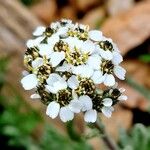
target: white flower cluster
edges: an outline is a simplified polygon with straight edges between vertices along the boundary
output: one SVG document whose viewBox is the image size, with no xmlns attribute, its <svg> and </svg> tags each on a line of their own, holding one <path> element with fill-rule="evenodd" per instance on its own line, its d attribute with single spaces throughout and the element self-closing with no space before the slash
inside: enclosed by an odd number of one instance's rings
<svg viewBox="0 0 150 150">
<path fill-rule="evenodd" d="M 117 47 L 110 38 L 104 37 L 100 31 L 96 30 L 89 30 L 89 27 L 78 23 L 73 24 L 71 20 L 62 19 L 61 21 L 52 23 L 49 27 L 38 27 L 33 33 L 34 39 L 27 40 L 27 49 L 24 56 L 24 63 L 28 71 L 24 71 L 23 74 L 24 76 L 21 82 L 25 90 L 30 90 L 34 88 L 35 94 L 31 95 L 31 98 L 39 98 L 43 103 L 47 105 L 46 113 L 50 118 L 55 118 L 59 115 L 61 120 L 65 122 L 73 119 L 75 113 L 84 112 L 84 120 L 87 122 L 95 122 L 97 118 L 97 113 L 102 112 L 105 116 L 110 117 L 114 109 L 113 107 L 118 101 L 127 99 L 127 96 L 123 95 L 124 89 L 122 88 L 117 88 L 116 83 L 115 76 L 121 80 L 124 80 L 126 71 L 119 65 L 123 60 L 123 59 Z M 100 90 L 97 85 L 102 84 L 106 87 Z"/>
</svg>

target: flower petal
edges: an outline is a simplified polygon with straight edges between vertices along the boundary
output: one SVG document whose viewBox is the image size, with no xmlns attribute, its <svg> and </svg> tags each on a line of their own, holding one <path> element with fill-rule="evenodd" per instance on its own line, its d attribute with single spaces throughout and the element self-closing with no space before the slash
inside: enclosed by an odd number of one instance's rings
<svg viewBox="0 0 150 150">
<path fill-rule="evenodd" d="M 42 26 L 38 26 L 40 27 L 37 27 L 33 33 L 34 36 L 38 36 L 42 35 L 46 28 Z"/>
<path fill-rule="evenodd" d="M 107 59 L 105 60 L 110 60 L 114 57 L 113 56 L 112 52 L 108 50 L 104 51 L 104 50 L 100 48 L 99 51 L 100 54 L 102 58 Z"/>
<path fill-rule="evenodd" d="M 96 110 L 91 109 L 91 110 L 86 111 L 84 116 L 84 120 L 87 122 L 91 122 L 92 123 L 96 122 L 97 118 L 97 114 Z"/>
<path fill-rule="evenodd" d="M 115 66 L 114 69 L 114 73 L 120 80 L 124 80 L 125 78 L 125 76 L 126 70 L 120 66 Z"/>
<path fill-rule="evenodd" d="M 71 65 L 66 63 L 65 63 L 61 66 L 56 68 L 56 71 L 65 72 L 65 71 L 70 72 L 71 70 Z"/>
<path fill-rule="evenodd" d="M 118 100 L 123 101 L 123 100 L 127 100 L 129 98 L 125 95 L 122 95 L 118 97 Z"/>
<path fill-rule="evenodd" d="M 68 86 L 72 89 L 76 89 L 79 85 L 79 81 L 78 81 L 76 76 L 74 75 L 73 75 L 68 79 L 67 83 L 68 81 Z"/>
<path fill-rule="evenodd" d="M 104 84 L 107 86 L 111 86 L 115 85 L 115 79 L 113 75 L 111 74 L 107 74 L 105 75 Z"/>
<path fill-rule="evenodd" d="M 102 32 L 101 32 L 97 30 L 91 30 L 89 33 L 89 38 L 93 40 L 94 41 L 101 41 L 102 39 Z"/>
<path fill-rule="evenodd" d="M 95 84 L 99 84 L 103 82 L 104 80 L 104 76 L 103 76 L 101 71 L 95 71 L 92 76 L 91 78 Z"/>
<path fill-rule="evenodd" d="M 47 115 L 53 119 L 57 117 L 59 113 L 60 107 L 60 106 L 57 102 L 53 101 L 52 103 L 51 101 L 47 107 L 46 114 Z"/>
<path fill-rule="evenodd" d="M 108 107 L 112 106 L 113 102 L 111 98 L 106 98 L 104 99 L 103 100 L 103 105 Z"/>
<path fill-rule="evenodd" d="M 93 104 L 91 98 L 89 96 L 85 95 L 82 96 L 81 97 L 80 95 L 79 100 L 82 104 L 82 111 L 86 111 L 92 109 Z"/>
<path fill-rule="evenodd" d="M 46 79 L 47 84 L 52 86 L 53 84 L 59 80 L 61 80 L 61 76 L 57 75 L 59 74 L 53 73 L 51 74 L 50 74 L 47 80 Z"/>
<path fill-rule="evenodd" d="M 38 85 L 38 81 L 36 75 L 34 74 L 30 74 L 24 77 L 23 78 L 21 81 L 21 83 L 24 89 L 26 90 L 30 90 L 34 88 Z"/>
<path fill-rule="evenodd" d="M 72 120 L 74 117 L 74 113 L 70 110 L 68 106 L 64 107 L 63 106 L 60 110 L 60 111 L 59 115 L 61 120 L 64 122 L 66 122 Z"/>
<path fill-rule="evenodd" d="M 83 43 L 81 47 L 81 51 L 84 53 L 89 53 L 90 54 L 94 51 L 95 47 L 94 43 L 91 41 L 88 40 L 84 42 Z"/>
<path fill-rule="evenodd" d="M 44 62 L 42 58 L 37 58 L 33 61 L 32 62 L 32 66 L 33 68 L 37 68 L 43 65 Z"/>
<path fill-rule="evenodd" d="M 87 65 L 81 65 L 79 66 L 73 67 L 73 73 L 81 76 L 82 77 L 87 77 L 87 78 L 91 77 L 93 73 L 93 69 Z"/>
<path fill-rule="evenodd" d="M 123 58 L 119 52 L 115 52 L 114 50 L 113 55 L 112 63 L 115 65 L 116 65 L 120 64 L 123 60 Z"/>
<path fill-rule="evenodd" d="M 100 56 L 96 55 L 93 55 L 89 57 L 87 63 L 90 67 L 96 70 L 99 70 L 100 68 L 101 60 Z"/>
<path fill-rule="evenodd" d="M 23 77 L 29 75 L 29 72 L 25 70 L 24 71 L 23 69 L 22 74 Z"/>
<path fill-rule="evenodd" d="M 52 52 L 50 59 L 51 57 L 50 62 L 52 65 L 52 67 L 56 67 L 65 57 L 65 53 L 63 52 L 54 52 L 53 54 Z"/>
<path fill-rule="evenodd" d="M 71 100 L 70 104 L 69 105 L 70 110 L 75 113 L 79 113 L 81 111 L 82 105 L 80 101 L 75 99 L 76 100 Z"/>
<path fill-rule="evenodd" d="M 41 56 L 47 56 L 45 57 L 50 58 L 50 54 L 51 55 L 53 51 L 53 47 L 51 45 L 47 44 L 40 44 L 38 45 L 39 53 Z"/>
<path fill-rule="evenodd" d="M 107 117 L 110 118 L 112 114 L 112 111 L 114 111 L 113 107 L 108 107 L 104 106 L 102 109 L 102 113 Z"/>
<path fill-rule="evenodd" d="M 39 94 L 35 93 L 36 94 L 33 94 L 29 97 L 32 99 L 37 99 L 41 98 Z"/>
</svg>

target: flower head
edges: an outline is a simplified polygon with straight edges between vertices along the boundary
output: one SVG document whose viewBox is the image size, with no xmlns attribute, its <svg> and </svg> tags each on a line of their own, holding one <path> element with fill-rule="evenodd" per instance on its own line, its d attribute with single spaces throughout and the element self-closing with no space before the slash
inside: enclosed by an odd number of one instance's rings
<svg viewBox="0 0 150 150">
<path fill-rule="evenodd" d="M 87 122 L 95 122 L 97 118 L 97 113 L 102 113 L 109 118 L 114 110 L 113 106 L 118 102 L 122 100 L 126 100 L 127 96 L 123 94 L 124 90 L 123 88 L 117 88 L 115 77 L 124 80 L 126 70 L 119 65 L 123 60 L 119 50 L 116 45 L 111 39 L 104 37 L 101 31 L 95 30 L 90 31 L 88 26 L 81 24 L 74 24 L 71 20 L 63 19 L 62 20 L 54 23 L 47 27 L 38 26 L 33 33 L 34 39 L 27 40 L 27 49 L 24 56 L 24 63 L 27 70 L 23 72 L 24 77 L 22 78 L 21 83 L 25 90 L 29 90 L 33 89 L 35 93 L 31 95 L 31 99 L 40 99 L 43 104 L 47 105 L 46 114 L 53 119 L 59 116 L 62 121 L 65 122 L 73 119 L 75 114 L 82 112 L 84 113 L 84 120 Z M 102 84 L 106 87 L 103 89 L 99 89 L 97 85 Z"/>
</svg>

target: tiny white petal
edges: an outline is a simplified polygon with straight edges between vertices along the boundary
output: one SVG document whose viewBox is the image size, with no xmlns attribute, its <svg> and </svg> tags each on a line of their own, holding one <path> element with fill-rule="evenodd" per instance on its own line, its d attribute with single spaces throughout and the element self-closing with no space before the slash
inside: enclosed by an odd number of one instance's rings
<svg viewBox="0 0 150 150">
<path fill-rule="evenodd" d="M 32 66 L 33 68 L 37 68 L 43 65 L 44 62 L 42 58 L 37 58 L 33 61 L 32 62 Z"/>
<path fill-rule="evenodd" d="M 107 60 L 111 60 L 113 57 L 113 55 L 111 51 L 107 50 L 106 51 L 100 48 L 99 51 L 100 54 L 102 58 L 106 59 Z"/>
<path fill-rule="evenodd" d="M 125 89 L 123 88 L 119 88 L 119 90 L 121 93 L 125 92 Z"/>
<path fill-rule="evenodd" d="M 46 114 L 47 115 L 53 119 L 57 117 L 59 113 L 60 107 L 60 106 L 57 102 L 53 101 L 52 103 L 51 101 L 47 107 Z"/>
<path fill-rule="evenodd" d="M 65 53 L 63 52 L 54 52 L 52 53 L 50 59 L 51 57 L 50 62 L 52 65 L 52 67 L 56 67 L 65 57 Z"/>
<path fill-rule="evenodd" d="M 110 118 L 112 114 L 112 111 L 114 111 L 113 107 L 108 107 L 104 106 L 102 109 L 102 113 L 107 117 Z"/>
<path fill-rule="evenodd" d="M 107 74 L 105 75 L 104 84 L 107 86 L 111 86 L 115 85 L 115 79 L 113 75 L 111 74 Z"/>
<path fill-rule="evenodd" d="M 61 120 L 64 122 L 66 122 L 72 120 L 74 117 L 74 113 L 68 108 L 70 107 L 65 106 L 67 107 L 62 107 L 60 110 L 60 111 L 59 115 Z"/>
<path fill-rule="evenodd" d="M 96 70 L 100 69 L 101 60 L 100 56 L 96 55 L 93 55 L 89 57 L 87 63 L 89 66 Z"/>
<path fill-rule="evenodd" d="M 64 79 L 60 79 L 62 80 L 56 82 L 53 84 L 54 88 L 58 91 L 64 89 L 68 88 L 67 87 L 67 83 Z"/>
<path fill-rule="evenodd" d="M 68 79 L 67 83 L 68 81 L 68 85 L 71 89 L 75 89 L 79 86 L 79 82 L 76 76 L 74 75 L 73 75 Z"/>
<path fill-rule="evenodd" d="M 57 75 L 59 74 L 53 73 L 51 74 L 50 74 L 47 80 L 46 80 L 48 85 L 53 85 L 55 81 L 56 82 L 58 82 L 56 81 L 61 80 L 61 76 Z"/>
<path fill-rule="evenodd" d="M 95 71 L 92 76 L 91 78 L 95 84 L 99 84 L 103 82 L 104 80 L 104 76 L 103 76 L 101 71 Z"/>
<path fill-rule="evenodd" d="M 52 46 L 53 47 L 54 46 L 56 42 L 58 42 L 60 38 L 59 39 L 59 35 L 55 34 L 54 34 L 50 37 L 48 37 L 48 41 L 47 39 L 48 44 Z"/>
<path fill-rule="evenodd" d="M 36 75 L 34 74 L 30 74 L 24 77 L 23 78 L 21 81 L 21 83 L 24 89 L 26 90 L 30 90 L 34 88 L 38 85 L 38 81 Z"/>
<path fill-rule="evenodd" d="M 63 64 L 63 65 L 56 68 L 56 71 L 65 72 L 65 71 L 70 72 L 71 70 L 71 65 L 66 63 Z"/>
<path fill-rule="evenodd" d="M 75 99 L 73 101 L 72 99 L 69 105 L 70 110 L 75 113 L 79 113 L 81 111 L 82 105 L 80 101 Z"/>
<path fill-rule="evenodd" d="M 81 66 L 73 67 L 73 73 L 81 76 L 82 77 L 87 77 L 87 78 L 91 77 L 93 73 L 93 69 L 87 65 L 79 65 Z"/>
<path fill-rule="evenodd" d="M 112 100 L 111 98 L 107 98 L 103 99 L 103 105 L 108 107 L 112 106 L 113 101 Z"/>
<path fill-rule="evenodd" d="M 50 58 L 50 56 L 53 51 L 53 47 L 51 45 L 47 44 L 39 44 L 38 46 L 39 50 L 39 54 L 42 56 L 47 56 L 45 57 Z"/>
<path fill-rule="evenodd" d="M 115 66 L 114 69 L 114 73 L 120 80 L 124 80 L 125 78 L 125 76 L 126 70 L 120 66 Z"/>
<path fill-rule="evenodd" d="M 45 85 L 45 89 L 49 92 L 55 94 L 59 91 L 55 88 L 55 87 L 47 85 Z"/>
<path fill-rule="evenodd" d="M 42 35 L 46 28 L 42 26 L 38 26 L 40 27 L 37 27 L 33 33 L 34 36 L 38 36 Z"/>
<path fill-rule="evenodd" d="M 125 95 L 122 95 L 118 97 L 118 100 L 123 101 L 123 100 L 127 100 L 129 98 Z"/>
<path fill-rule="evenodd" d="M 116 65 L 120 64 L 123 60 L 123 58 L 119 52 L 115 52 L 114 50 L 113 55 L 112 63 L 115 65 Z"/>
<path fill-rule="evenodd" d="M 39 94 L 35 93 L 36 94 L 33 94 L 29 97 L 32 99 L 37 99 L 41 98 Z"/>
<path fill-rule="evenodd" d="M 45 37 L 39 37 L 35 39 L 32 39 L 28 40 L 26 44 L 28 48 L 34 47 L 39 45 L 40 43 L 44 38 Z"/>
<path fill-rule="evenodd" d="M 63 27 L 59 28 L 56 34 L 61 35 L 66 34 L 68 30 L 68 28 L 66 27 Z"/>
<path fill-rule="evenodd" d="M 22 74 L 23 77 L 29 75 L 29 72 L 25 70 L 24 71 L 23 69 Z"/>
<path fill-rule="evenodd" d="M 96 122 L 97 118 L 97 114 L 96 110 L 91 109 L 91 110 L 86 111 L 84 117 L 85 122 L 89 122 L 93 123 Z"/>
<path fill-rule="evenodd" d="M 102 32 L 101 32 L 97 30 L 91 30 L 89 33 L 90 40 L 91 39 L 94 41 L 101 41 L 102 39 Z"/>
<path fill-rule="evenodd" d="M 82 104 L 82 111 L 86 111 L 92 109 L 93 103 L 92 105 L 92 101 L 90 97 L 86 95 L 82 95 L 84 96 L 80 96 L 79 99 L 79 100 Z"/>
<path fill-rule="evenodd" d="M 81 47 L 81 51 L 84 53 L 89 53 L 90 54 L 94 51 L 95 47 L 94 43 L 92 41 L 88 41 L 88 40 L 84 42 L 83 43 Z"/>
</svg>

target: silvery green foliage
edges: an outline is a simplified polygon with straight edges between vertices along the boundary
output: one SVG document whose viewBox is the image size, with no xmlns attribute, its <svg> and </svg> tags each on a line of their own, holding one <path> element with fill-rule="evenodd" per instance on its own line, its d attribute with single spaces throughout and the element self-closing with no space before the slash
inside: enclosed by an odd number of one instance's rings
<svg viewBox="0 0 150 150">
<path fill-rule="evenodd" d="M 31 99 L 41 99 L 42 102 L 47 105 L 46 115 L 54 119 L 59 115 L 61 120 L 65 122 L 73 119 L 75 113 L 84 112 L 84 120 L 87 122 L 95 122 L 97 118 L 97 112 L 102 112 L 107 117 L 111 117 L 111 115 L 114 110 L 113 105 L 122 100 L 126 100 L 127 96 L 123 94 L 124 90 L 125 89 L 117 87 L 116 78 L 124 81 L 126 70 L 119 65 L 123 60 L 119 50 L 116 45 L 111 39 L 104 36 L 101 31 L 95 30 L 89 30 L 88 26 L 82 24 L 74 23 L 70 20 L 62 19 L 61 21 L 55 22 L 48 27 L 37 27 L 33 34 L 34 38 L 27 41 L 27 49 L 24 56 L 24 63 L 28 71 L 23 71 L 23 76 L 21 83 L 25 90 L 29 90 L 33 89 L 35 93 L 31 95 Z M 98 88 L 98 85 L 103 85 L 104 88 Z"/>
</svg>

